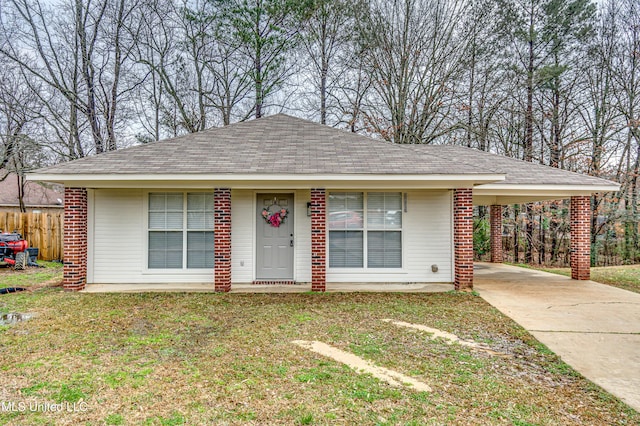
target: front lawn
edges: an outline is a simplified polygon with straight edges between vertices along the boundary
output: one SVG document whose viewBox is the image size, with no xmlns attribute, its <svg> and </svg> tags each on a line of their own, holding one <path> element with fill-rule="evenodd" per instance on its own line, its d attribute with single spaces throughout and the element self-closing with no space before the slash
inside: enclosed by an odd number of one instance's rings
<svg viewBox="0 0 640 426">
<path fill-rule="evenodd" d="M 13 267 L 7 266 L 0 268 L 0 288 L 13 287 L 21 287 L 34 289 L 43 285 L 50 285 L 57 284 L 61 281 L 62 275 L 62 263 L 58 262 L 37 261 L 40 267 L 29 267 L 25 270 L 14 270 Z"/>
<path fill-rule="evenodd" d="M 640 423 L 640 415 L 580 376 L 518 326 L 474 294 L 267 294 L 257 295 L 223 294 L 76 294 L 48 287 L 26 292 L 0 295 L 0 313 L 15 312 L 35 314 L 31 320 L 0 328 L 0 424 L 247 424 L 544 424 L 610 425 Z M 428 384 L 433 392 L 417 392 L 407 387 L 395 388 L 370 376 L 357 374 L 343 365 L 290 343 L 294 340 L 320 341 Z M 483 344 L 509 357 L 496 356 L 440 339 L 432 340 L 423 332 L 384 322 L 385 318 L 428 326 Z M 63 404 L 63 412 L 47 411 L 47 403 Z"/>
<path fill-rule="evenodd" d="M 640 265 L 626 265 L 623 266 L 595 267 L 591 268 L 591 280 L 635 292 L 640 293 Z M 571 268 L 541 268 L 542 270 L 567 276 L 571 275 Z"/>
</svg>

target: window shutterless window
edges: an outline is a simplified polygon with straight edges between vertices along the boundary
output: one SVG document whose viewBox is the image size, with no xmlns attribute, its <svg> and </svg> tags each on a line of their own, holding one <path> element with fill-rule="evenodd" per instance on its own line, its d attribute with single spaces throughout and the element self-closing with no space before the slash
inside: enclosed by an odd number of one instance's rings
<svg viewBox="0 0 640 426">
<path fill-rule="evenodd" d="M 329 238 L 329 266 L 335 268 L 363 268 L 366 262 L 367 268 L 402 268 L 402 194 L 398 192 L 331 192 L 329 196 L 329 212 L 328 216 Z"/>
<path fill-rule="evenodd" d="M 363 206 L 364 200 L 363 193 L 354 192 L 350 193 L 345 192 L 343 193 L 329 193 L 329 212 L 328 216 L 329 234 L 329 263 L 330 267 L 354 267 L 359 268 L 363 267 L 364 254 L 363 250 L 364 216 L 364 210 Z"/>
<path fill-rule="evenodd" d="M 402 238 L 401 234 L 402 224 L 402 193 L 367 193 L 367 264 L 369 268 L 400 268 L 402 265 Z"/>
<path fill-rule="evenodd" d="M 148 269 L 214 268 L 214 235 L 213 230 L 214 206 L 213 193 L 199 192 L 192 193 L 169 192 L 165 193 L 149 193 L 148 223 Z"/>
</svg>

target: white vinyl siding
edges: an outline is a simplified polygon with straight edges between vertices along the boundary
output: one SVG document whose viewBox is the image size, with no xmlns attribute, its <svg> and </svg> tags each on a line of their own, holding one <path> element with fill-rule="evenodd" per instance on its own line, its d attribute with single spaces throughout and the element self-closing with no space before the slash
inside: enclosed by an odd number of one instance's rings
<svg viewBox="0 0 640 426">
<path fill-rule="evenodd" d="M 161 270 L 147 269 L 148 221 L 148 192 L 178 192 L 174 190 L 108 189 L 95 189 L 90 199 L 93 225 L 89 231 L 91 244 L 89 262 L 91 283 L 209 283 L 213 284 L 213 269 L 177 269 Z M 402 241 L 403 257 L 402 268 L 327 268 L 327 283 L 336 282 L 366 283 L 372 282 L 452 282 L 452 209 L 451 192 L 446 190 L 407 191 L 407 212 L 402 213 Z M 257 217 L 256 190 L 232 190 L 232 283 L 251 283 L 255 274 L 255 221 Z M 295 279 L 299 282 L 311 282 L 311 220 L 306 214 L 306 205 L 310 198 L 310 190 L 296 190 L 295 195 Z M 438 272 L 432 272 L 431 268 L 434 264 L 438 266 Z"/>
<path fill-rule="evenodd" d="M 232 274 L 231 279 L 233 283 L 249 283 L 253 281 L 254 277 L 255 225 L 256 212 L 255 201 L 255 195 L 254 191 L 248 190 L 232 190 L 231 195 L 231 209 L 232 219 L 231 246 Z"/>
<path fill-rule="evenodd" d="M 93 265 L 87 265 L 93 268 L 93 282 L 100 283 L 117 283 L 140 282 L 143 278 L 141 274 L 145 259 L 145 252 L 143 210 L 143 196 L 141 190 L 120 190 L 94 189 L 93 204 Z"/>
<path fill-rule="evenodd" d="M 311 194 L 309 190 L 300 190 L 295 192 L 295 224 L 294 243 L 296 248 L 295 253 L 295 257 L 294 272 L 296 281 L 303 283 L 311 281 L 311 219 L 307 214 L 307 202 L 309 202 Z"/>
</svg>

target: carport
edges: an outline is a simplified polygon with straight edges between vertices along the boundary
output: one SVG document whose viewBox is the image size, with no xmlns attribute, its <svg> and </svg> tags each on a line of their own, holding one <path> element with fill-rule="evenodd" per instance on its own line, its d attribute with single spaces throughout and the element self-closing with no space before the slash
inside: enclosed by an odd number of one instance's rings
<svg viewBox="0 0 640 426">
<path fill-rule="evenodd" d="M 589 176 L 480 151 L 466 149 L 456 146 L 439 146 L 438 149 L 461 162 L 476 165 L 497 172 L 505 173 L 506 177 L 503 181 L 479 185 L 473 187 L 473 206 L 490 206 L 491 252 L 491 263 L 503 263 L 502 232 L 503 206 L 551 200 L 570 200 L 570 237 L 571 251 L 570 258 L 572 278 L 578 280 L 590 280 L 591 211 L 590 202 L 593 193 L 614 192 L 620 189 L 619 184 L 600 178 Z M 416 149 L 429 153 L 434 148 L 429 145 L 416 145 Z"/>
<path fill-rule="evenodd" d="M 586 280 L 577 282 L 567 277 L 540 271 L 512 266 L 477 262 L 475 270 L 475 288 L 483 299 L 514 320 L 585 377 L 621 399 L 636 410 L 640 411 L 640 294 Z"/>
</svg>

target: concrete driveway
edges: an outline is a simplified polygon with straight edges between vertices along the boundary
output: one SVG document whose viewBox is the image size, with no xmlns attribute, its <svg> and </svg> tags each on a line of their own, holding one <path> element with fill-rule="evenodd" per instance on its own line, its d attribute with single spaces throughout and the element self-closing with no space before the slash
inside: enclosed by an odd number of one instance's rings
<svg viewBox="0 0 640 426">
<path fill-rule="evenodd" d="M 567 363 L 587 378 L 618 397 L 636 410 L 640 412 L 640 294 L 589 281 L 574 281 L 569 278 L 548 273 L 500 264 L 477 263 L 474 275 L 474 287 L 485 300 L 526 329 Z"/>
</svg>

